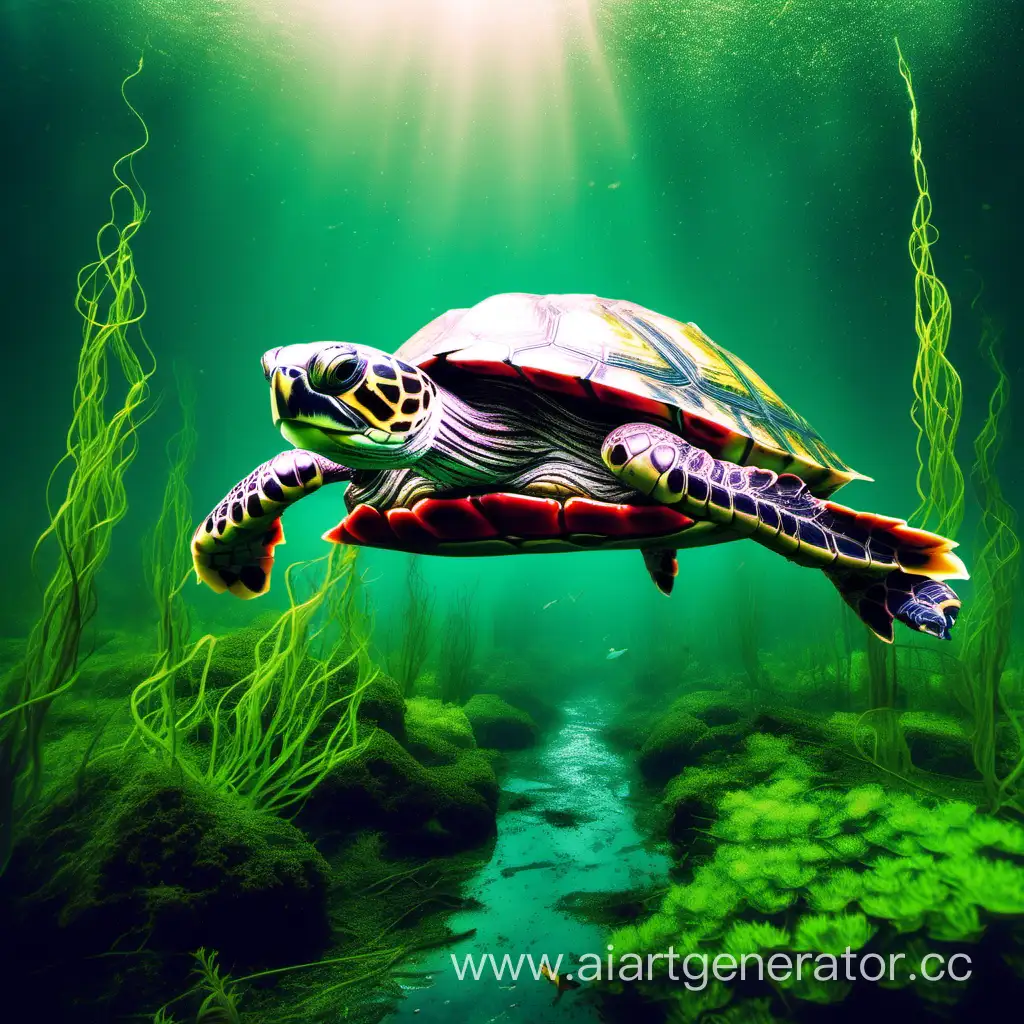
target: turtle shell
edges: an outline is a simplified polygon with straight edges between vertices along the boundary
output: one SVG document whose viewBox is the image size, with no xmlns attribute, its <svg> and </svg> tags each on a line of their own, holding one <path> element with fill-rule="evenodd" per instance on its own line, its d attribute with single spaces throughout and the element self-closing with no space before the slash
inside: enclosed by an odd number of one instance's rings
<svg viewBox="0 0 1024 1024">
<path fill-rule="evenodd" d="M 514 378 L 544 390 L 621 407 L 644 418 L 667 422 L 684 437 L 721 459 L 799 475 L 814 493 L 825 496 L 852 479 L 868 479 L 847 466 L 804 419 L 791 408 L 746 363 L 714 342 L 693 323 L 682 323 L 628 301 L 604 299 L 594 295 L 538 295 L 512 293 L 493 296 L 468 309 L 453 309 L 434 319 L 399 348 L 397 356 L 432 373 L 449 366 L 481 375 Z"/>
</svg>

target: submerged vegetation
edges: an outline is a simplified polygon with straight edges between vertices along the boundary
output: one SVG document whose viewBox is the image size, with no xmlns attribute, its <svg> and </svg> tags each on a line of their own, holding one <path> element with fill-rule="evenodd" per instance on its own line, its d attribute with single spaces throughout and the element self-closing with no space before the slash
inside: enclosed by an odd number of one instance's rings
<svg viewBox="0 0 1024 1024">
<path fill-rule="evenodd" d="M 912 977 L 924 940 L 977 945 L 989 927 L 1006 927 L 1008 917 L 1024 915 L 1024 827 L 982 814 L 967 802 L 938 802 L 871 783 L 844 787 L 825 783 L 815 757 L 802 757 L 790 738 L 755 732 L 726 760 L 712 767 L 685 769 L 666 794 L 667 801 L 698 800 L 714 814 L 706 834 L 714 845 L 687 882 L 672 884 L 650 918 L 617 930 L 609 939 L 621 961 L 625 954 L 645 956 L 674 948 L 681 957 L 691 953 L 764 954 L 783 952 L 840 955 L 846 951 L 884 950 L 887 955 L 902 954 L 904 969 L 894 987 L 914 986 L 926 1001 L 932 998 L 926 983 Z M 828 975 L 826 965 L 784 982 L 776 991 L 782 1002 L 836 1003 L 849 996 L 852 985 L 838 977 Z M 648 987 L 670 1003 L 683 999 L 689 1017 L 726 1006 L 735 998 L 731 987 L 713 980 L 704 992 L 677 994 L 665 975 Z M 744 996 L 770 1000 L 776 987 L 766 982 Z"/>
<path fill-rule="evenodd" d="M 402 692 L 418 680 L 432 645 L 432 602 L 414 561 L 409 576 L 409 620 L 399 664 L 406 674 L 401 689 L 370 657 L 373 621 L 355 548 L 337 546 L 315 563 L 289 565 L 284 574 L 285 609 L 260 625 L 192 639 L 192 615 L 182 590 L 191 573 L 189 472 L 197 444 L 194 392 L 178 379 L 182 426 L 167 444 L 168 472 L 159 512 L 143 543 L 143 576 L 156 604 L 156 631 L 149 637 L 102 633 L 90 658 L 83 645 L 98 608 L 96 579 L 127 506 L 125 475 L 137 452 L 137 430 L 149 414 L 153 359 L 138 326 L 146 310 L 130 244 L 148 211 L 132 165 L 149 136 L 124 91 L 140 63 L 121 91 L 144 133 L 144 142 L 115 163 L 110 221 L 98 232 L 98 259 L 80 274 L 76 305 L 84 321 L 72 423 L 50 487 L 67 471 L 67 490 L 36 547 L 57 549 L 41 615 L 5 684 L 0 730 L 0 899 L 6 926 L 0 952 L 6 986 L 26 950 L 35 954 L 33 1013 L 56 1018 L 88 1003 L 103 1018 L 163 1004 L 149 1015 L 167 1024 L 181 1005 L 198 1021 L 242 1021 L 241 995 L 279 1021 L 323 1013 L 339 992 L 390 993 L 388 972 L 414 951 L 451 941 L 443 917 L 461 903 L 453 887 L 465 869 L 457 856 L 493 835 L 498 792 L 490 755 L 478 747 L 469 720 L 456 705 L 432 701 L 421 715 L 412 701 L 408 731 Z M 255 983 L 309 969 L 326 979 L 315 1000 L 284 983 L 276 1002 Z M 471 628 L 449 674 L 462 701 L 470 694 L 474 634 Z M 285 816 L 327 826 L 333 848 L 329 862 Z M 44 720 L 56 707 L 60 727 L 44 736 Z M 198 965 L 192 986 L 182 964 L 190 954 Z M 451 859 L 424 881 L 437 853 Z"/>
<path fill-rule="evenodd" d="M 1020 542 L 1017 534 L 1018 516 L 1005 496 L 996 472 L 996 463 L 1007 428 L 1011 386 L 998 351 L 999 335 L 990 321 L 985 320 L 980 348 L 998 377 L 984 426 L 975 441 L 974 479 L 982 509 L 974 575 L 977 594 L 962 623 L 961 650 L 957 690 L 973 722 L 972 749 L 975 765 L 984 782 L 987 802 L 995 809 L 1010 801 L 1023 812 L 1018 795 L 1024 773 L 1024 734 L 1019 717 L 1022 710 L 1010 707 L 1003 685 L 1009 658 L 1014 621 L 1013 613 L 1020 580 Z M 1011 725 L 1018 750 L 1018 760 L 1001 778 L 997 763 L 1000 719 Z"/>
<path fill-rule="evenodd" d="M 438 673 L 439 690 L 441 699 L 449 703 L 463 704 L 469 697 L 472 691 L 472 672 L 477 643 L 477 624 L 475 619 L 473 594 L 462 590 L 453 600 L 443 623 Z"/>
<path fill-rule="evenodd" d="M 67 449 L 52 471 L 47 490 L 48 525 L 34 546 L 33 561 L 46 554 L 53 562 L 43 593 L 42 608 L 26 643 L 24 658 L 3 682 L 0 694 L 0 873 L 8 863 L 19 824 L 40 797 L 43 783 L 42 729 L 53 700 L 74 684 L 78 676 L 83 636 L 97 609 L 96 578 L 109 553 L 113 531 L 129 507 L 124 477 L 138 450 L 137 430 L 146 416 L 154 364 L 140 326 L 146 312 L 145 296 L 137 279 L 132 244 L 147 215 L 146 195 L 135 177 L 134 160 L 150 142 L 145 123 L 126 96 L 126 87 L 143 69 L 141 58 L 137 69 L 122 81 L 121 97 L 143 132 L 141 142 L 112 165 L 116 185 L 109 197 L 110 216 L 96 236 L 97 259 L 80 270 L 75 305 L 83 324 Z M 66 476 L 64 495 L 56 499 L 52 492 Z"/>
<path fill-rule="evenodd" d="M 412 695 L 416 683 L 422 673 L 431 651 L 435 596 L 424 581 L 420 556 L 413 556 L 408 561 L 405 585 L 405 601 L 401 615 L 397 617 L 396 627 L 389 638 L 390 644 L 387 661 L 389 671 L 406 696 Z"/>
<path fill-rule="evenodd" d="M 606 566 L 635 574 L 582 588 L 561 562 L 532 559 L 546 589 L 507 586 L 499 593 L 434 585 L 438 561 L 390 552 L 367 573 L 357 548 L 337 545 L 324 558 L 287 565 L 268 600 L 246 607 L 242 628 L 209 627 L 187 595 L 200 396 L 179 377 L 180 428 L 168 441 L 165 487 L 146 519 L 142 571 L 157 614 L 137 629 L 97 622 L 99 574 L 128 505 L 126 478 L 151 401 L 156 365 L 138 326 L 146 310 L 130 246 L 148 211 L 132 165 L 149 136 L 132 104 L 145 140 L 115 163 L 110 220 L 98 234 L 98 259 L 81 271 L 76 305 L 84 324 L 66 453 L 53 471 L 36 561 L 51 572 L 38 618 L 5 679 L 0 716 L 0 982 L 33 1003 L 22 1018 L 252 1024 L 343 1019 L 375 1024 L 412 985 L 442 983 L 441 971 L 408 961 L 474 934 L 448 921 L 456 910 L 495 915 L 501 951 L 540 944 L 563 927 L 523 934 L 552 909 L 600 905 L 599 933 L 622 955 L 661 953 L 841 955 L 845 949 L 905 957 L 908 973 L 871 991 L 823 978 L 683 992 L 665 977 L 597 985 L 584 997 L 610 1019 L 737 1024 L 816 1020 L 823 1005 L 884 1015 L 891 1006 L 949 1008 L 1017 985 L 1024 937 L 1024 678 L 1014 640 L 1014 603 L 1020 589 L 1018 519 L 999 465 L 1011 407 L 1010 377 L 994 323 L 984 319 L 980 350 L 997 381 L 975 447 L 971 479 L 979 511 L 963 614 L 952 644 L 877 641 L 831 593 L 826 607 L 756 585 L 756 557 L 719 587 L 701 552 L 681 567 L 672 604 L 652 592 L 636 551 L 607 553 Z M 952 301 L 934 263 L 935 227 L 910 67 L 898 49 L 898 68 L 910 99 L 915 200 L 910 237 L 917 347 L 911 410 L 919 466 L 914 524 L 954 536 L 974 516 L 956 448 L 963 418 L 963 385 L 950 357 Z M 924 953 L 951 943 L 970 950 L 979 976 L 971 988 L 926 985 L 908 972 Z M 615 202 L 634 185 L 625 174 L 589 194 Z M 606 871 L 634 888 L 605 894 L 593 881 Z M 575 902 L 562 889 L 577 872 L 593 887 Z M 780 1 L 771 28 L 787 29 L 797 7 Z M 633 868 L 636 847 L 659 874 L 655 885 Z M 465 894 L 491 891 L 506 898 L 480 906 Z M 456 1020 L 459 1011 L 439 1000 L 438 1016 Z M 594 824 L 588 850 L 577 836 Z M 398 600 L 375 603 L 388 586 Z"/>
<path fill-rule="evenodd" d="M 911 417 L 917 430 L 917 490 L 920 502 L 909 522 L 955 540 L 963 519 L 965 483 L 955 450 L 962 413 L 962 386 L 960 377 L 947 355 L 952 318 L 952 311 L 948 291 L 936 272 L 931 250 L 939 235 L 932 221 L 932 203 L 918 126 L 918 107 L 910 69 L 897 42 L 899 72 L 905 83 L 910 103 L 911 135 L 911 154 L 917 193 L 909 239 L 909 254 L 914 269 L 915 321 L 918 349 L 913 378 L 914 400 L 911 407 Z"/>
<path fill-rule="evenodd" d="M 289 607 L 264 634 L 252 637 L 253 669 L 218 692 L 211 693 L 208 678 L 217 640 L 210 635 L 199 640 L 181 663 L 164 663 L 132 692 L 131 709 L 139 739 L 152 750 L 166 756 L 177 768 L 221 793 L 232 795 L 254 808 L 277 812 L 302 801 L 329 772 L 360 752 L 357 717 L 360 696 L 377 675 L 366 657 L 368 638 L 360 635 L 357 609 L 358 577 L 354 570 L 356 550 L 337 548 L 326 557 L 324 577 L 308 599 L 299 603 L 295 593 L 297 565 L 290 566 L 284 575 Z M 182 705 L 175 698 L 175 679 L 182 668 L 202 658 L 196 693 Z M 335 588 L 341 591 L 340 605 L 346 611 L 337 623 L 317 623 L 318 614 Z M 310 653 L 320 634 L 337 628 L 337 638 L 322 656 Z M 185 742 L 201 734 L 209 739 L 195 752 L 182 749 Z"/>
</svg>

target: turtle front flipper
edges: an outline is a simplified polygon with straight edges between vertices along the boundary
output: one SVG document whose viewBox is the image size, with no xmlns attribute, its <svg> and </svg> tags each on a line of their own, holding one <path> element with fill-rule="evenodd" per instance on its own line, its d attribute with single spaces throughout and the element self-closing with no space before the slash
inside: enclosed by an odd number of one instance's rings
<svg viewBox="0 0 1024 1024">
<path fill-rule="evenodd" d="M 799 564 L 826 570 L 850 605 L 882 639 L 892 640 L 891 622 L 895 617 L 913 628 L 946 638 L 960 604 L 954 592 L 940 580 L 969 578 L 965 566 L 953 550 L 955 542 L 929 532 L 909 527 L 904 521 L 856 511 L 813 495 L 801 478 L 719 460 L 667 430 L 647 423 L 630 423 L 611 431 L 602 445 L 602 458 L 612 473 L 638 491 L 693 518 L 709 520 L 756 541 Z"/>
<path fill-rule="evenodd" d="M 313 452 L 299 449 L 284 452 L 262 464 L 234 487 L 196 530 L 191 545 L 196 577 L 220 594 L 226 590 L 243 599 L 256 597 L 268 591 L 275 547 L 285 539 L 279 518 L 287 508 L 325 484 L 349 481 L 353 471 Z"/>
</svg>

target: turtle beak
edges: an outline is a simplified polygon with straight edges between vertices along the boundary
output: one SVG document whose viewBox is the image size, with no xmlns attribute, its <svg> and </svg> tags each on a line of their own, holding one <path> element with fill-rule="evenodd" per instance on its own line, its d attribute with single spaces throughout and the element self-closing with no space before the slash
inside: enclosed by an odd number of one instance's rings
<svg viewBox="0 0 1024 1024">
<path fill-rule="evenodd" d="M 290 404 L 293 396 L 295 385 L 295 377 L 288 373 L 286 369 L 278 367 L 271 370 L 270 379 L 271 414 L 275 427 L 280 425 L 282 420 L 295 418 Z"/>
<path fill-rule="evenodd" d="M 352 410 L 328 397 L 310 390 L 303 371 L 295 367 L 285 365 L 273 367 L 269 372 L 271 415 L 275 427 L 282 430 L 292 443 L 319 450 L 309 437 L 299 441 L 290 436 L 297 430 L 312 431 L 321 439 L 332 434 L 345 435 L 362 433 L 367 427 Z M 284 429 L 290 427 L 291 435 Z"/>
</svg>

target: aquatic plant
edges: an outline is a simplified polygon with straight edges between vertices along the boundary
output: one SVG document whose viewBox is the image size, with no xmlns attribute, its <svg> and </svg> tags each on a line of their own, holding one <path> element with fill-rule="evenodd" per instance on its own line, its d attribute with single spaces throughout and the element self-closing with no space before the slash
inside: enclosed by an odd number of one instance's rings
<svg viewBox="0 0 1024 1024">
<path fill-rule="evenodd" d="M 438 662 L 438 680 L 441 699 L 446 702 L 462 704 L 471 696 L 471 682 L 477 643 L 477 631 L 474 609 L 474 597 L 469 591 L 462 589 L 451 604 L 443 625 L 440 655 Z"/>
<path fill-rule="evenodd" d="M 721 764 L 687 769 L 673 787 L 688 779 L 714 793 L 715 818 L 706 832 L 716 841 L 708 858 L 692 869 L 688 880 L 671 885 L 649 918 L 619 929 L 608 938 L 620 957 L 627 952 L 646 954 L 674 947 L 678 950 L 738 954 L 772 950 L 837 955 L 850 949 L 908 950 L 919 939 L 966 942 L 980 941 L 994 918 L 1024 913 L 1024 826 L 984 814 L 968 802 L 940 801 L 870 783 L 848 789 L 812 785 L 790 743 L 767 734 Z M 823 985 L 812 977 L 780 983 L 787 997 L 807 1002 L 832 1002 L 845 998 L 849 986 Z M 771 778 L 736 785 L 762 775 L 767 765 L 775 765 Z M 786 772 L 791 763 L 798 770 L 793 778 Z M 735 779 L 730 789 L 722 777 Z M 664 995 L 656 987 L 651 998 Z"/>
<path fill-rule="evenodd" d="M 182 414 L 182 426 L 168 441 L 166 447 L 169 469 L 159 515 L 145 542 L 143 561 L 144 574 L 155 603 L 158 616 L 155 671 L 165 673 L 159 696 L 166 704 L 165 713 L 171 717 L 177 698 L 177 666 L 182 661 L 191 630 L 189 611 L 182 591 L 192 572 L 189 542 L 192 533 L 191 500 L 187 477 L 195 455 L 197 440 L 195 425 L 195 391 L 178 377 L 176 390 Z M 173 729 L 170 736 L 172 744 L 177 740 Z"/>
<path fill-rule="evenodd" d="M 910 415 L 917 431 L 916 449 L 918 462 L 916 482 L 919 504 L 908 520 L 912 524 L 954 539 L 964 519 L 965 480 L 954 451 L 962 413 L 962 383 L 947 354 L 952 314 L 948 292 L 936 272 L 931 248 L 940 236 L 931 219 L 932 203 L 918 126 L 918 110 L 911 72 L 897 40 L 898 68 L 906 86 L 910 104 L 912 162 L 917 193 L 908 245 L 914 271 L 915 321 L 918 348 L 913 377 L 914 398 Z"/>
<path fill-rule="evenodd" d="M 866 634 L 868 677 L 868 710 L 862 714 L 854 730 L 854 743 L 861 756 L 887 771 L 895 773 L 904 773 L 910 768 L 910 754 L 900 726 L 899 716 L 895 709 L 896 702 L 898 661 L 897 652 L 868 630 Z M 871 731 L 872 741 L 870 750 L 861 742 L 860 731 L 865 725 Z"/>
<path fill-rule="evenodd" d="M 197 972 L 199 976 L 198 988 L 206 993 L 196 1015 L 196 1024 L 240 1024 L 241 1018 L 237 1004 L 236 983 L 232 982 L 230 975 L 222 975 L 219 967 L 216 962 L 216 952 L 201 948 L 194 954 L 198 964 Z"/>
<path fill-rule="evenodd" d="M 794 950 L 822 952 L 840 956 L 846 949 L 857 950 L 866 945 L 875 932 L 863 913 L 806 915 L 799 920 L 793 939 Z"/>
<path fill-rule="evenodd" d="M 407 561 L 406 598 L 403 610 L 397 620 L 401 631 L 397 646 L 393 642 L 386 660 L 389 673 L 402 688 L 407 697 L 411 695 L 428 657 L 433 643 L 433 632 L 435 595 L 427 585 L 422 572 L 420 557 L 414 555 Z"/>
<path fill-rule="evenodd" d="M 131 242 L 147 216 L 146 194 L 135 177 L 134 159 L 149 144 L 148 128 L 126 94 L 126 85 L 143 70 L 141 57 L 137 68 L 121 82 L 121 97 L 142 130 L 142 142 L 115 162 L 112 171 L 116 184 L 109 198 L 110 216 L 96 236 L 97 258 L 79 271 L 75 307 L 82 320 L 82 337 L 66 451 L 49 476 L 46 498 L 49 522 L 32 551 L 33 567 L 43 551 L 54 547 L 56 560 L 43 592 L 41 612 L 27 639 L 24 658 L 3 685 L 0 709 L 0 873 L 8 863 L 18 824 L 40 795 L 43 770 L 41 736 L 45 718 L 54 699 L 73 685 L 78 676 L 82 636 L 97 610 L 95 579 L 109 552 L 113 531 L 129 507 L 123 479 L 137 452 L 137 430 L 145 418 L 154 363 L 140 326 L 146 311 L 146 298 L 137 279 Z M 118 366 L 125 391 L 113 413 L 107 409 L 110 398 L 122 385 L 110 370 Z M 55 507 L 53 491 L 64 473 L 67 477 L 63 499 Z"/>
<path fill-rule="evenodd" d="M 307 600 L 297 601 L 295 576 L 303 564 L 292 564 L 284 574 L 289 606 L 255 644 L 255 666 L 250 673 L 216 694 L 206 685 L 215 638 L 208 635 L 196 642 L 176 665 L 161 664 L 131 695 L 131 709 L 135 724 L 135 738 L 214 790 L 232 795 L 247 805 L 270 812 L 280 812 L 304 800 L 328 773 L 358 754 L 366 744 L 358 739 L 357 713 L 361 694 L 377 675 L 366 656 L 368 637 L 360 628 L 355 549 L 340 545 L 318 562 L 326 564 L 322 580 Z M 324 656 L 313 656 L 310 649 L 332 624 L 317 619 L 333 589 L 340 588 L 345 596 L 335 641 Z M 168 691 L 178 670 L 203 658 L 197 691 L 183 709 L 169 699 Z M 208 735 L 209 739 L 197 749 L 182 750 L 184 742 Z M 356 679 L 350 685 L 338 680 L 354 664 Z"/>
<path fill-rule="evenodd" d="M 990 319 L 985 318 L 980 345 L 981 352 L 996 373 L 997 382 L 989 401 L 987 417 L 974 443 L 975 461 L 973 475 L 981 506 L 978 549 L 975 565 L 976 592 L 961 625 L 961 672 L 958 690 L 972 720 L 971 744 L 975 765 L 983 780 L 987 799 L 993 809 L 1014 800 L 1024 771 L 1024 731 L 1016 713 L 1010 708 L 1001 692 L 1001 681 L 1008 662 L 1012 633 L 1014 602 L 1020 571 L 1020 543 L 1017 533 L 1017 513 L 1003 492 L 996 471 L 1010 407 L 1010 382 L 999 352 L 999 333 Z M 1005 715 L 1017 737 L 1019 756 L 1017 764 L 1000 780 L 996 771 L 997 726 L 1001 715 Z"/>
</svg>

